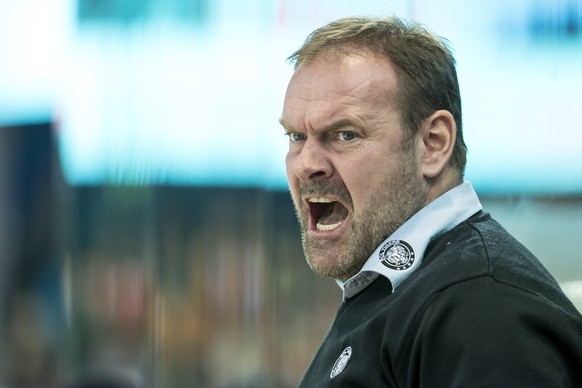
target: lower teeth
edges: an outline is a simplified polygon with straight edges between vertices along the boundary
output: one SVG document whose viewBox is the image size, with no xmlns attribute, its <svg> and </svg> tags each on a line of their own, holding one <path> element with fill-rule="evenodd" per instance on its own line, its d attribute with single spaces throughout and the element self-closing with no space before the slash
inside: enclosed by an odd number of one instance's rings
<svg viewBox="0 0 582 388">
<path fill-rule="evenodd" d="M 318 223 L 316 225 L 316 229 L 319 231 L 329 231 L 334 229 L 338 227 L 343 222 L 338 222 L 338 223 L 326 225 Z"/>
</svg>

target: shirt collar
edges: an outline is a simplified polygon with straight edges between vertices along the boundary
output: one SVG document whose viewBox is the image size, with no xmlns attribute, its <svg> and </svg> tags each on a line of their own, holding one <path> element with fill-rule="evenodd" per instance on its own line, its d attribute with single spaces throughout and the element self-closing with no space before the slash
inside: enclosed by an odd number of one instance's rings
<svg viewBox="0 0 582 388">
<path fill-rule="evenodd" d="M 451 229 L 483 208 L 470 182 L 464 183 L 444 193 L 415 214 L 395 231 L 392 235 L 382 242 L 357 274 L 345 282 L 336 280 L 343 292 L 344 300 L 353 297 L 364 289 L 380 276 L 384 276 L 389 279 L 392 285 L 392 291 L 414 272 L 422 262 L 426 248 L 431 240 Z"/>
</svg>

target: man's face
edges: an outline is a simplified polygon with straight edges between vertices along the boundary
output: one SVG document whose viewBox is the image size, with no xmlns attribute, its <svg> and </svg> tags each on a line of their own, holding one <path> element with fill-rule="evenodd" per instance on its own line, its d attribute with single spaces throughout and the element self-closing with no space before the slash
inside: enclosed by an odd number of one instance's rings
<svg viewBox="0 0 582 388">
<path fill-rule="evenodd" d="M 303 245 L 307 260 L 312 269 L 319 274 L 345 280 L 357 273 L 379 244 L 426 203 L 427 189 L 419 167 L 419 159 L 416 154 L 419 139 L 415 138 L 413 144 L 405 150 L 403 144 L 404 137 L 399 115 L 393 100 L 396 89 L 396 74 L 389 61 L 365 54 L 333 58 L 321 57 L 310 63 L 299 66 L 291 79 L 285 98 L 281 121 L 290 138 L 289 149 L 286 160 L 288 182 L 302 232 Z"/>
</svg>

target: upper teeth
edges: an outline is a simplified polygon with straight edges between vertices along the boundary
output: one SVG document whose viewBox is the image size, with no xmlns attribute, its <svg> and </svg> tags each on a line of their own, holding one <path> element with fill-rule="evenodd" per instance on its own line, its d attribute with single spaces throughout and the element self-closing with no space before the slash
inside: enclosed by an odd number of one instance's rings
<svg viewBox="0 0 582 388">
<path fill-rule="evenodd" d="M 309 198 L 308 201 L 314 203 L 330 203 L 335 201 L 331 199 L 323 197 L 311 197 L 313 198 Z"/>
</svg>

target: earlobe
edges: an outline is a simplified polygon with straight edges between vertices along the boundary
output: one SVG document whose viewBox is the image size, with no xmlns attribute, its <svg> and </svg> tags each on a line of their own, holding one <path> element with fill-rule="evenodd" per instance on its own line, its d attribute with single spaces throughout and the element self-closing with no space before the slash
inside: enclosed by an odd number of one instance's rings
<svg viewBox="0 0 582 388">
<path fill-rule="evenodd" d="M 434 178 L 442 173 L 451 157 L 456 139 L 456 123 L 451 113 L 445 110 L 440 110 L 433 113 L 422 125 L 420 133 L 422 137 L 422 148 L 423 148 L 421 161 L 422 171 L 423 175 L 427 178 Z"/>
</svg>

